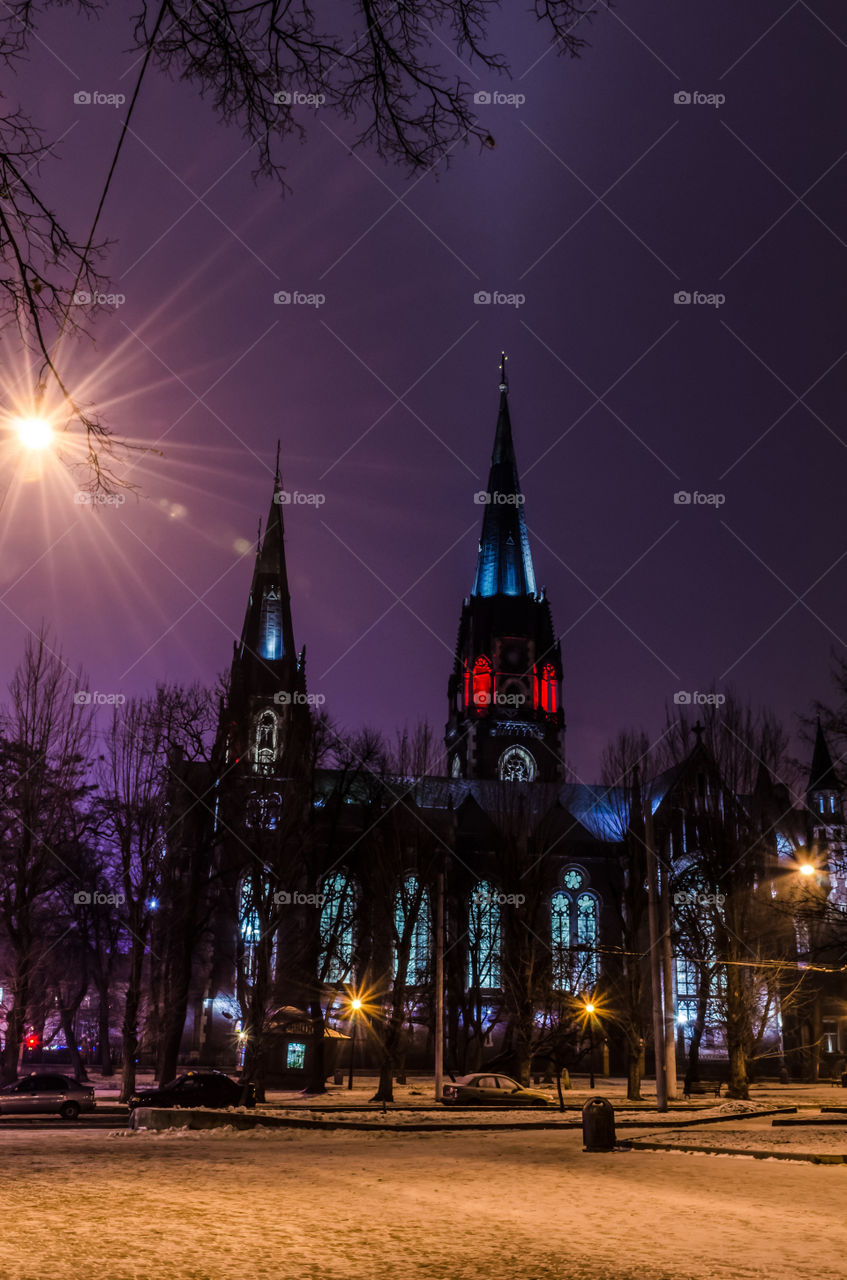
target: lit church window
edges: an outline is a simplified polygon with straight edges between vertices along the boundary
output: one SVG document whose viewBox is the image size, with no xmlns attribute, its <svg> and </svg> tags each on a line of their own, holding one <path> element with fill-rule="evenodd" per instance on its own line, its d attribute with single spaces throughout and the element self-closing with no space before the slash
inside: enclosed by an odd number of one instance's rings
<svg viewBox="0 0 847 1280">
<path fill-rule="evenodd" d="M 257 976 L 259 946 L 267 936 L 270 926 L 270 884 L 266 881 L 260 886 L 248 878 L 241 882 L 238 895 L 239 917 L 239 929 L 243 951 L 242 965 L 244 977 L 248 985 L 253 985 Z M 277 953 L 277 940 L 274 933 L 269 960 L 271 976 L 275 972 Z"/>
<path fill-rule="evenodd" d="M 588 989 L 593 989 L 597 982 L 598 972 L 598 963 L 596 951 L 598 940 L 598 904 L 593 894 L 582 893 L 577 900 L 577 941 L 580 951 L 581 985 Z"/>
<path fill-rule="evenodd" d="M 478 883 L 470 898 L 468 916 L 468 987 L 473 990 L 499 988 L 501 979 L 500 968 L 501 936 L 500 908 L 497 891 L 490 883 L 483 881 Z"/>
<path fill-rule="evenodd" d="M 275 585 L 265 588 L 261 603 L 259 639 L 259 656 L 264 659 L 273 660 L 280 658 L 283 653 L 282 626 L 282 612 L 280 594 Z"/>
<path fill-rule="evenodd" d="M 272 710 L 266 709 L 259 714 L 255 724 L 254 766 L 256 771 L 262 773 L 270 773 L 277 759 L 278 737 L 278 723 L 276 715 Z"/>
<path fill-rule="evenodd" d="M 572 957 L 571 952 L 571 899 L 568 893 L 558 890 L 552 897 L 551 916 L 553 987 L 557 990 L 568 990 L 571 986 Z"/>
<path fill-rule="evenodd" d="M 552 977 L 554 989 L 564 991 L 591 990 L 596 986 L 599 975 L 599 959 L 597 953 L 599 938 L 599 904 L 596 895 L 590 892 L 579 893 L 575 900 L 572 893 L 563 888 L 554 893 L 551 902 Z M 563 881 L 570 890 L 578 890 L 584 881 L 583 873 L 572 867 L 564 872 Z"/>
<path fill-rule="evenodd" d="M 536 776 L 536 762 L 531 753 L 525 747 L 514 745 L 507 748 L 501 756 L 498 765 L 498 775 L 501 781 L 509 781 L 532 782 Z"/>
<path fill-rule="evenodd" d="M 351 981 L 352 977 L 354 946 L 354 922 L 356 902 L 355 882 L 346 872 L 337 872 L 325 878 L 321 886 L 323 899 L 320 916 L 321 949 L 319 964 L 319 974 L 324 982 L 338 984 Z"/>
<path fill-rule="evenodd" d="M 541 678 L 541 708 L 545 713 L 554 714 L 557 709 L 557 696 L 556 675 L 554 667 L 548 664 L 544 666 Z"/>
<path fill-rule="evenodd" d="M 395 975 L 397 971 L 397 947 L 401 940 L 407 940 L 409 947 L 406 975 L 406 986 L 424 985 L 428 979 L 430 964 L 431 919 L 427 891 L 421 888 L 416 877 L 412 874 L 402 883 L 395 896 L 395 929 L 396 935 L 394 965 Z"/>
<path fill-rule="evenodd" d="M 473 681 L 473 701 L 476 708 L 483 709 L 490 707 L 492 700 L 492 669 L 490 661 L 482 655 L 474 662 Z"/>
</svg>

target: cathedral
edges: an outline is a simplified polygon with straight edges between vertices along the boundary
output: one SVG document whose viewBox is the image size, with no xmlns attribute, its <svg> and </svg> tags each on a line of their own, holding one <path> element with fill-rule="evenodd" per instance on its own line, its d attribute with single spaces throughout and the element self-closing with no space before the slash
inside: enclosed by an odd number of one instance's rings
<svg viewBox="0 0 847 1280">
<path fill-rule="evenodd" d="M 233 1069 L 249 1058 L 250 1025 L 268 1028 L 267 1081 L 290 1087 L 305 1082 L 322 1025 L 321 1071 L 327 1075 L 349 1060 L 357 1028 L 349 1010 L 353 994 L 372 1000 L 372 1014 L 396 1023 L 395 1069 L 433 1069 L 435 947 L 443 954 L 446 1066 L 459 1073 L 492 1061 L 507 1070 L 549 1070 L 561 1048 L 555 1033 L 565 1001 L 590 1000 L 602 1013 L 590 1066 L 624 1074 L 634 1054 L 649 1055 L 650 1020 L 645 937 L 644 804 L 652 811 L 667 897 L 685 880 L 687 813 L 702 803 L 713 768 L 697 725 L 692 751 L 642 792 L 637 772 L 612 786 L 585 785 L 566 776 L 562 654 L 549 600 L 537 586 L 514 443 L 504 356 L 488 484 L 484 496 L 476 571 L 460 610 L 455 659 L 448 675 L 443 774 L 428 772 L 425 762 L 365 759 L 360 745 L 329 743 L 308 694 L 305 647 L 296 648 L 278 464 L 268 519 L 260 536 L 241 637 L 234 647 L 228 693 L 221 710 L 214 822 L 227 908 L 219 912 L 186 1029 L 183 1052 L 192 1061 Z M 754 796 L 739 798 L 767 835 L 767 850 L 751 881 L 777 898 L 801 857 L 814 855 L 818 897 L 847 907 L 847 864 L 841 788 L 819 725 L 806 805 L 799 810 L 763 769 Z M 829 974 L 815 986 L 816 998 L 789 1017 L 769 998 L 757 1043 L 768 1073 L 834 1064 L 847 1049 L 847 1024 L 838 982 Z M 674 920 L 673 1003 L 680 1063 L 696 1034 L 700 1060 L 720 1064 L 726 1056 L 720 1009 L 720 980 L 703 995 L 703 960 L 679 942 L 682 919 Z M 790 917 L 792 973 L 809 966 L 816 925 Z M 377 1066 L 376 1046 L 360 1033 L 358 1066 Z M 569 1041 L 566 1049 L 585 1071 L 584 1048 Z"/>
</svg>

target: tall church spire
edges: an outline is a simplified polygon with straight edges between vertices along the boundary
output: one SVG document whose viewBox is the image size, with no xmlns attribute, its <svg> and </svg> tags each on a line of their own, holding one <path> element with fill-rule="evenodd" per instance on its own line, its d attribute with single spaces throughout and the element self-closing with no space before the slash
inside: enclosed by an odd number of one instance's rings
<svg viewBox="0 0 847 1280">
<path fill-rule="evenodd" d="M 485 507 L 479 544 L 478 559 L 472 594 L 485 597 L 497 595 L 522 596 L 536 594 L 536 585 L 514 448 L 508 401 L 508 383 L 506 371 L 506 355 L 502 352 L 500 364 L 500 401 L 487 490 L 480 498 Z"/>
<path fill-rule="evenodd" d="M 505 352 L 500 361 L 500 402 L 488 488 L 478 499 L 485 504 L 474 588 L 463 604 L 453 670 L 448 681 L 448 719 L 445 739 L 451 776 L 457 777 L 519 781 L 556 781 L 564 776 L 564 717 L 561 705 L 562 657 L 547 598 L 536 589 L 510 423 Z"/>
<path fill-rule="evenodd" d="M 260 526 L 253 577 L 237 654 L 249 684 L 257 691 L 265 686 L 284 687 L 294 680 L 297 667 L 285 549 L 285 535 L 283 513 L 286 495 L 281 482 L 278 451 L 270 507 L 263 534 Z"/>
</svg>

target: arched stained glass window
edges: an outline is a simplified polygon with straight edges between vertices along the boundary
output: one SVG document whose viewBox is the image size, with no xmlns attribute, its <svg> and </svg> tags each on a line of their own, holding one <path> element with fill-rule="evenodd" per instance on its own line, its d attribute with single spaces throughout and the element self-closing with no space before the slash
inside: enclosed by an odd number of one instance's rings
<svg viewBox="0 0 847 1280">
<path fill-rule="evenodd" d="M 468 985 L 470 989 L 499 989 L 501 981 L 501 928 L 499 894 L 490 883 L 483 881 L 477 885 L 470 898 L 468 914 Z"/>
<path fill-rule="evenodd" d="M 319 975 L 322 981 L 335 984 L 350 982 L 353 976 L 354 940 L 354 922 L 356 903 L 356 891 L 354 879 L 345 872 L 338 872 L 325 878 L 321 887 L 323 897 L 320 916 L 321 949 L 319 963 Z"/>
<path fill-rule="evenodd" d="M 548 664 L 543 667 L 541 679 L 541 708 L 545 713 L 554 714 L 557 709 L 557 689 L 555 668 Z"/>
<path fill-rule="evenodd" d="M 551 906 L 552 966 L 553 985 L 556 990 L 570 990 L 572 961 L 571 948 L 571 910 L 572 904 L 570 895 L 562 891 L 557 891 L 553 896 Z"/>
<path fill-rule="evenodd" d="M 473 701 L 476 708 L 482 710 L 488 709 L 492 702 L 492 669 L 490 661 L 485 656 L 480 656 L 475 661 L 473 671 Z"/>
<path fill-rule="evenodd" d="M 430 965 L 431 917 L 427 891 L 420 885 L 416 876 L 410 874 L 398 889 L 395 898 L 395 944 L 394 973 L 397 974 L 397 956 L 399 948 L 404 944 L 408 945 L 408 960 L 406 972 L 406 986 L 422 986 L 428 981 Z"/>
<path fill-rule="evenodd" d="M 271 709 L 265 709 L 259 715 L 255 723 L 254 756 L 254 762 L 255 770 L 260 773 L 271 773 L 277 759 L 278 745 L 278 723 L 276 715 Z"/>
<path fill-rule="evenodd" d="M 591 990 L 596 986 L 599 975 L 599 961 L 597 950 L 599 939 L 599 900 L 593 892 L 577 892 L 585 882 L 586 876 L 578 868 L 567 868 L 562 878 L 566 888 L 555 891 L 551 900 L 551 935 L 553 988 L 560 991 Z"/>
<path fill-rule="evenodd" d="M 596 985 L 598 974 L 598 964 L 596 951 L 598 940 L 598 904 L 593 894 L 581 893 L 577 900 L 577 943 L 579 947 L 580 981 L 584 988 L 591 989 Z"/>
</svg>

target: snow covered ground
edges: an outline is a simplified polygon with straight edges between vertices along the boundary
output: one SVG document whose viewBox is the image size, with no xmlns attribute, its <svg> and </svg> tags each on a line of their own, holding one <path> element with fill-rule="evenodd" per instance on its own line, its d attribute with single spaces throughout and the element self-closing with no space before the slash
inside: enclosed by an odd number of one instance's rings
<svg viewBox="0 0 847 1280">
<path fill-rule="evenodd" d="M 69 1280 L 95 1274 L 99 1280 L 410 1280 L 803 1280 L 843 1274 L 847 1243 L 847 1168 L 644 1152 L 585 1155 L 577 1131 L 411 1134 L 302 1131 L 107 1133 L 90 1130 L 0 1131 L 1 1280 Z"/>
</svg>

